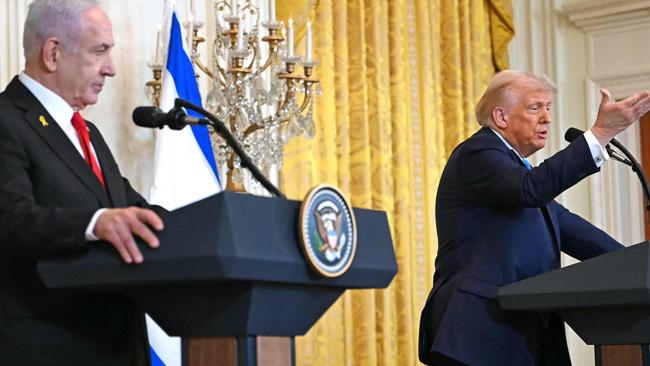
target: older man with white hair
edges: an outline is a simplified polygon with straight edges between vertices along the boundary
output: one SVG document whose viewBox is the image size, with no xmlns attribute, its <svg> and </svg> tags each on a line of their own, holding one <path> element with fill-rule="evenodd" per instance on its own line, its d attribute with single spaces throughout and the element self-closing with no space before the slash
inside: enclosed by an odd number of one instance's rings
<svg viewBox="0 0 650 366">
<path fill-rule="evenodd" d="M 7 366 L 44 365 L 145 365 L 149 363 L 142 313 L 123 295 L 108 293 L 82 293 L 47 290 L 37 275 L 36 262 L 44 257 L 79 253 L 92 248 L 94 241 L 102 240 L 110 244 L 126 264 L 138 264 L 144 259 L 133 237 L 139 237 L 154 249 L 160 244 L 154 232 L 163 228 L 161 219 L 121 175 L 108 147 L 96 127 L 82 118 L 79 111 L 96 102 L 106 80 L 117 72 L 110 54 L 114 44 L 110 19 L 95 0 L 35 0 L 30 5 L 24 28 L 25 71 L 12 80 L 0 97 L 0 272 L 0 364 Z"/>
</svg>

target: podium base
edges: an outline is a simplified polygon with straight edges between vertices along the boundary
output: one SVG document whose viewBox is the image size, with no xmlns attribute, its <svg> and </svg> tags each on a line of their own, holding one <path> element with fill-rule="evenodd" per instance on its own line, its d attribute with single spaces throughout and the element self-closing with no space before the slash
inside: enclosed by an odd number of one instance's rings
<svg viewBox="0 0 650 366">
<path fill-rule="evenodd" d="M 295 356 L 294 337 L 248 336 L 240 336 L 238 337 L 192 337 L 183 339 L 183 366 L 290 366 L 295 366 Z"/>
</svg>

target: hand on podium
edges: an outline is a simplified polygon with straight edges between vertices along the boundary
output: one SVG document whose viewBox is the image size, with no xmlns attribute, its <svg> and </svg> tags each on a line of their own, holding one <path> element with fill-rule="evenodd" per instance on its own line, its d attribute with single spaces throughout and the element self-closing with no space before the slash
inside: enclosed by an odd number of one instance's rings
<svg viewBox="0 0 650 366">
<path fill-rule="evenodd" d="M 139 237 L 152 248 L 157 248 L 159 245 L 159 240 L 152 230 L 160 231 L 165 227 L 160 217 L 153 210 L 136 207 L 109 209 L 100 214 L 94 229 L 94 233 L 99 239 L 104 240 L 112 244 L 126 263 L 142 263 L 143 257 L 134 239 L 134 234 Z"/>
</svg>

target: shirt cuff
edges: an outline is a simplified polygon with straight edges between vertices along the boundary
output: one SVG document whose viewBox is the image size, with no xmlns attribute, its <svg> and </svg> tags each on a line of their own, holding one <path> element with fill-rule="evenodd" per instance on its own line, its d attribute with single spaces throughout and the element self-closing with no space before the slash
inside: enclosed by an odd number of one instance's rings
<svg viewBox="0 0 650 366">
<path fill-rule="evenodd" d="M 584 134 L 584 136 L 588 145 L 594 162 L 599 169 L 606 161 L 610 159 L 610 157 L 606 150 L 598 141 L 593 134 L 591 130 L 587 130 Z"/>
<path fill-rule="evenodd" d="M 104 208 L 97 210 L 92 217 L 86 229 L 85 233 L 85 237 L 86 241 L 96 241 L 100 240 L 94 233 L 94 229 L 97 221 L 100 215 L 107 210 L 109 209 L 107 208 Z"/>
</svg>

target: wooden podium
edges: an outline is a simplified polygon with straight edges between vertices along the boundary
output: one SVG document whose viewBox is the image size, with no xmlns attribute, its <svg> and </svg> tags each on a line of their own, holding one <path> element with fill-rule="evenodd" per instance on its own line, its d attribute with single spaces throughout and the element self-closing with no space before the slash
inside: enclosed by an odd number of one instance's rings
<svg viewBox="0 0 650 366">
<path fill-rule="evenodd" d="M 603 255 L 572 265 L 502 287 L 498 290 L 497 299 L 503 309 L 509 310 L 557 312 L 587 344 L 595 345 L 596 366 L 603 362 L 601 350 L 603 345 L 641 345 L 641 361 L 644 366 L 650 366 L 650 256 L 650 242 L 646 241 L 621 250 Z"/>
<path fill-rule="evenodd" d="M 80 256 L 43 261 L 38 266 L 38 272 L 48 287 L 94 291 L 119 291 L 127 294 L 170 335 L 183 337 L 183 357 L 185 366 L 244 365 L 289 365 L 294 363 L 293 336 L 305 334 L 346 289 L 383 288 L 389 285 L 398 270 L 385 212 L 355 208 L 358 238 L 356 255 L 348 271 L 342 276 L 332 279 L 317 275 L 308 265 L 301 252 L 297 228 L 300 202 L 275 198 L 266 198 L 229 192 L 223 192 L 169 213 L 161 213 L 166 229 L 159 234 L 160 248 L 153 250 L 140 244 L 145 260 L 140 266 L 123 264 L 114 250 L 104 243 Z"/>
</svg>

